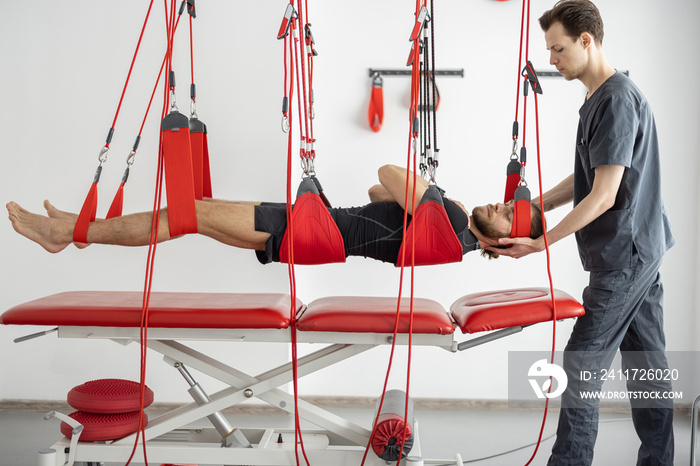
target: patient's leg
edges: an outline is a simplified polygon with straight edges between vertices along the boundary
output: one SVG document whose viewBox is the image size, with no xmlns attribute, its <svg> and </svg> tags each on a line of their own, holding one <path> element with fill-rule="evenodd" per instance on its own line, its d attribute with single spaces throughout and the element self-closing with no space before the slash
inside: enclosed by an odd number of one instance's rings
<svg viewBox="0 0 700 466">
<path fill-rule="evenodd" d="M 249 249 L 264 250 L 266 241 L 271 237 L 269 233 L 255 231 L 254 218 L 254 207 L 260 203 L 251 202 L 219 201 L 204 200 L 206 201 L 196 201 L 198 233 L 202 234 L 225 244 L 241 248 Z"/>
<path fill-rule="evenodd" d="M 76 221 L 79 215 L 73 213 L 62 211 L 53 206 L 48 200 L 45 200 L 43 204 L 48 216 L 48 217 L 52 218 Z M 80 249 L 86 248 L 89 244 L 85 243 L 73 242 L 74 246 Z M 96 221 L 100 221 L 100 219 L 96 219 Z"/>
<path fill-rule="evenodd" d="M 270 234 L 254 231 L 254 205 L 250 203 L 243 204 L 215 203 L 204 201 L 196 201 L 197 222 L 199 233 L 203 234 L 223 243 L 242 248 L 262 250 Z M 30 212 L 11 201 L 7 206 L 10 221 L 17 232 L 40 245 L 50 252 L 54 253 L 59 252 L 72 243 L 73 232 L 77 216 L 57 210 L 47 202 L 45 206 L 52 216 L 42 216 Z M 152 212 L 143 212 L 90 223 L 87 239 L 89 243 L 110 244 L 128 246 L 144 246 L 150 244 L 152 219 Z M 168 226 L 167 209 L 162 209 L 159 216 L 158 243 L 171 239 Z"/>
<path fill-rule="evenodd" d="M 39 244 L 51 253 L 59 252 L 69 245 L 72 241 L 72 233 L 74 222 L 68 220 L 54 219 L 31 213 L 12 201 L 11 202 L 6 205 L 8 211 L 8 215 L 14 229 L 19 233 L 29 239 Z"/>
<path fill-rule="evenodd" d="M 43 204 L 49 218 L 54 218 L 59 219 L 76 221 L 79 215 L 69 212 L 61 211 L 54 206 L 46 199 Z"/>
</svg>

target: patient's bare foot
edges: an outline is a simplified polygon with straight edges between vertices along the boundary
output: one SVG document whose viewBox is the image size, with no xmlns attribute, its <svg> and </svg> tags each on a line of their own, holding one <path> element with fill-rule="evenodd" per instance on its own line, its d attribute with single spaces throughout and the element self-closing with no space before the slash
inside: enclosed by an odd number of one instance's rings
<svg viewBox="0 0 700 466">
<path fill-rule="evenodd" d="M 54 206 L 46 199 L 43 204 L 46 210 L 48 217 L 53 218 L 65 220 L 69 220 L 74 222 L 77 221 L 78 215 L 73 213 L 62 211 L 58 209 Z"/>
<path fill-rule="evenodd" d="M 49 252 L 54 253 L 60 252 L 72 242 L 72 222 L 60 219 L 54 219 L 42 216 L 29 212 L 14 202 L 10 202 L 6 206 L 11 221 L 14 229 L 20 234 L 37 243 Z"/>
<path fill-rule="evenodd" d="M 74 223 L 78 220 L 78 215 L 73 213 L 62 211 L 53 206 L 48 200 L 44 200 L 44 207 L 46 210 L 48 217 L 55 219 L 66 220 L 70 221 Z M 86 248 L 90 244 L 86 243 L 73 242 L 74 246 L 80 249 Z"/>
</svg>

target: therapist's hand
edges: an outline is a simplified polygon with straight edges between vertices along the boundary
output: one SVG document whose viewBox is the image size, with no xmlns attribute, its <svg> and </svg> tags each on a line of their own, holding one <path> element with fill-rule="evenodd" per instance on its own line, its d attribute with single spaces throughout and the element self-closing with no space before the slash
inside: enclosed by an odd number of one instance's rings
<svg viewBox="0 0 700 466">
<path fill-rule="evenodd" d="M 504 256 L 512 257 L 517 259 L 533 253 L 539 252 L 545 249 L 544 238 L 541 237 L 536 239 L 526 238 L 502 238 L 498 241 L 500 246 L 511 246 L 506 248 L 499 248 L 487 247 L 486 249 Z"/>
</svg>

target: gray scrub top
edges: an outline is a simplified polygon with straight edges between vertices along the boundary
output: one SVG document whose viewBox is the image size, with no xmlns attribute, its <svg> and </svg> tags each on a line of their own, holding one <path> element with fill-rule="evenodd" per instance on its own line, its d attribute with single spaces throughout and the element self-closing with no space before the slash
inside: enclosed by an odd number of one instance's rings
<svg viewBox="0 0 700 466">
<path fill-rule="evenodd" d="M 595 91 L 579 110 L 580 117 L 577 138 L 577 153 L 574 172 L 574 206 L 590 193 L 593 185 L 595 167 L 605 165 L 622 165 L 626 167 L 614 206 L 588 225 L 577 232 L 576 237 L 580 255 L 585 271 L 596 271 L 616 270 L 630 267 L 636 253 L 644 263 L 660 258 L 674 243 L 667 212 L 661 194 L 660 160 L 656 129 L 653 114 L 643 94 L 626 75 L 617 72 Z"/>
</svg>

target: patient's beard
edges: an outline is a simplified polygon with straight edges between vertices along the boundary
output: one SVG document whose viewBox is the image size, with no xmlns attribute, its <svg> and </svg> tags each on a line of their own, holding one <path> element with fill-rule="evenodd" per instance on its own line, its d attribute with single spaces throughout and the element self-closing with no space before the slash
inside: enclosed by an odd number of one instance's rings
<svg viewBox="0 0 700 466">
<path fill-rule="evenodd" d="M 485 215 L 485 207 L 475 207 L 472 212 L 472 220 L 476 228 L 485 236 L 489 238 L 496 239 L 508 236 L 499 231 L 495 228 L 491 222 L 489 222 Z"/>
</svg>

